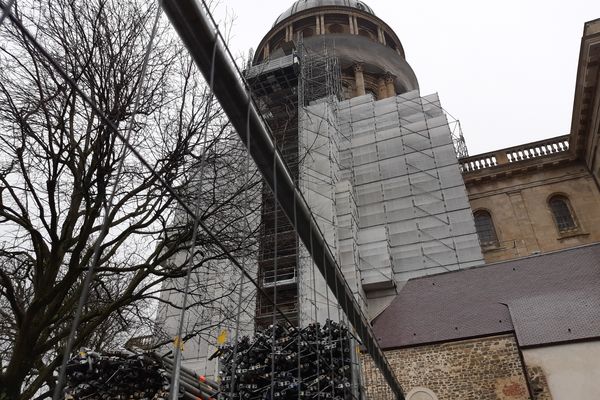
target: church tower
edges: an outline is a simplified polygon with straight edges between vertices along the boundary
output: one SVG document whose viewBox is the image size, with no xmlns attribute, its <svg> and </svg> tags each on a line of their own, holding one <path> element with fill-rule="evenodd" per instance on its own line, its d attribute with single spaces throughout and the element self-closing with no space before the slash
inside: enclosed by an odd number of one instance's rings
<svg viewBox="0 0 600 400">
<path fill-rule="evenodd" d="M 358 301 L 369 318 L 374 318 L 386 308 L 404 283 L 412 278 L 482 265 L 483 259 L 457 157 L 462 148 L 454 143 L 448 120 L 437 95 L 421 96 L 416 75 L 406 60 L 402 44 L 393 30 L 362 1 L 338 0 L 298 0 L 279 17 L 258 47 L 246 77 L 277 144 Z M 302 326 L 335 315 L 335 298 L 300 243 L 282 211 L 275 203 L 269 189 L 263 191 L 261 247 L 258 263 L 258 280 L 264 290 L 277 299 L 278 306 L 288 318 Z M 258 294 L 256 324 L 260 327 L 271 325 L 275 308 Z"/>
<path fill-rule="evenodd" d="M 299 0 L 281 15 L 261 42 L 250 65 L 244 73 L 254 100 L 269 127 L 290 174 L 303 196 L 329 248 L 365 316 L 371 320 L 382 314 L 409 279 L 480 266 L 484 263 L 466 190 L 457 157 L 461 150 L 454 141 L 448 118 L 436 94 L 421 96 L 416 76 L 406 59 L 402 44 L 394 31 L 363 2 L 344 0 Z M 262 191 L 258 257 L 253 265 L 260 291 L 246 280 L 243 290 L 245 301 L 238 334 L 249 335 L 282 319 L 279 310 L 295 325 L 302 327 L 329 319 L 343 320 L 343 314 L 326 282 L 327 277 L 322 275 L 282 209 L 276 203 L 270 189 L 265 185 Z M 218 346 L 216 337 L 234 339 L 229 311 L 236 309 L 235 297 L 225 296 L 213 314 L 199 307 L 187 313 L 185 324 L 197 324 L 204 336 L 188 343 L 183 354 L 185 365 L 208 376 L 217 376 L 218 362 L 211 358 Z M 174 307 L 162 307 L 158 318 L 165 330 L 175 332 L 179 313 Z M 235 286 L 239 275 L 225 273 L 214 278 Z M 180 305 L 182 295 L 174 291 L 168 300 Z M 275 299 L 276 309 L 269 299 Z"/>
</svg>

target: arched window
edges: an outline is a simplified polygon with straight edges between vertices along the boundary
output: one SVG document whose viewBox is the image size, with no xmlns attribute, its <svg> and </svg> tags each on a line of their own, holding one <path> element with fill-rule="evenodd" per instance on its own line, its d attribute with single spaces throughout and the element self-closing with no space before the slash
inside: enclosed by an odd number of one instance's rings
<svg viewBox="0 0 600 400">
<path fill-rule="evenodd" d="M 370 89 L 372 88 L 367 88 L 365 92 L 366 94 L 370 94 L 373 98 L 374 100 L 378 100 L 378 97 L 375 91 L 376 90 Z"/>
<path fill-rule="evenodd" d="M 373 34 L 369 31 L 365 29 L 359 29 L 359 35 L 362 36 L 366 37 L 372 40 L 374 40 Z"/>
<path fill-rule="evenodd" d="M 556 195 L 551 197 L 549 201 L 549 205 L 559 232 L 563 232 L 575 230 L 577 229 L 576 221 L 574 216 L 572 210 L 570 203 L 567 197 L 560 195 Z"/>
<path fill-rule="evenodd" d="M 331 25 L 330 24 L 328 31 L 329 29 L 329 33 L 334 34 L 339 34 L 344 32 L 344 29 L 342 25 L 336 23 Z"/>
<path fill-rule="evenodd" d="M 304 28 L 301 32 L 301 34 L 303 38 L 307 38 L 315 35 L 313 29 L 309 28 Z"/>
<path fill-rule="evenodd" d="M 474 213 L 475 224 L 477 233 L 479 237 L 480 242 L 482 246 L 487 246 L 498 245 L 498 239 L 497 235 L 491 214 L 487 211 L 481 210 Z"/>
</svg>

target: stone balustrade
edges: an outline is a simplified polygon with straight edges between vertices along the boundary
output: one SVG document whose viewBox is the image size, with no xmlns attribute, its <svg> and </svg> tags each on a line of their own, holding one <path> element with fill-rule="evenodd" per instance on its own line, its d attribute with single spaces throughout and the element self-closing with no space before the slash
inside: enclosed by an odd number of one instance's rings
<svg viewBox="0 0 600 400">
<path fill-rule="evenodd" d="M 558 137 L 500 150 L 492 152 L 464 158 L 459 160 L 462 172 L 469 173 L 487 169 L 503 165 L 511 164 L 536 159 L 553 156 L 560 153 L 564 153 L 569 151 L 569 135 L 566 135 Z"/>
</svg>

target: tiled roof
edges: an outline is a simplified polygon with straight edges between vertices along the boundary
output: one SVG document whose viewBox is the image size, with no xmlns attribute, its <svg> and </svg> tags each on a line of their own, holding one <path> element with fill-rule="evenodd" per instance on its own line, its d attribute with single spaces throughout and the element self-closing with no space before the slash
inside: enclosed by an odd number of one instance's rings
<svg viewBox="0 0 600 400">
<path fill-rule="evenodd" d="M 596 244 L 477 268 L 411 280 L 407 283 L 393 302 L 374 322 L 374 331 L 383 349 L 387 349 L 454 340 L 515 331 L 520 346 L 534 346 L 600 337 L 600 244 Z"/>
</svg>

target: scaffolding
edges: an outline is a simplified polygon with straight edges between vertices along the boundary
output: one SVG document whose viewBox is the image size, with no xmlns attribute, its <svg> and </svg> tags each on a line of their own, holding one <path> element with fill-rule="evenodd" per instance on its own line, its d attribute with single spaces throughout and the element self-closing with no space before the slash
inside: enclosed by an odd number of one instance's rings
<svg viewBox="0 0 600 400">
<path fill-rule="evenodd" d="M 299 112 L 303 113 L 306 106 L 318 101 L 336 102 L 341 99 L 341 70 L 337 59 L 332 56 L 324 44 L 322 53 L 309 52 L 304 46 L 302 37 L 298 37 L 297 41 L 286 46 L 290 50 L 290 54 L 274 60 L 270 60 L 246 70 L 246 78 L 252 89 L 252 95 L 271 130 L 274 141 L 292 173 L 293 180 L 298 184 L 300 177 L 301 154 L 305 156 L 308 151 L 299 149 Z M 292 321 L 301 326 L 301 303 L 307 299 L 299 299 L 301 276 L 300 260 L 301 256 L 300 245 L 294 230 L 280 207 L 275 204 L 272 192 L 266 186 L 263 192 L 262 225 L 258 265 L 259 281 L 268 293 L 276 294 L 278 304 Z M 275 309 L 269 302 L 259 296 L 257 300 L 256 324 L 259 329 L 270 325 L 273 321 Z"/>
<path fill-rule="evenodd" d="M 246 78 L 252 90 L 252 96 L 270 129 L 275 143 L 284 160 L 287 164 L 295 182 L 298 180 L 298 96 L 299 79 L 301 62 L 296 51 L 292 50 L 291 54 L 250 68 L 246 72 Z M 298 323 L 297 274 L 298 247 L 299 243 L 294 228 L 279 205 L 277 205 L 273 194 L 266 184 L 263 184 L 261 217 L 262 223 L 259 242 L 260 246 L 258 264 L 258 282 L 268 295 L 276 300 L 277 306 L 292 323 Z M 284 317 L 278 313 L 274 305 L 264 295 L 258 294 L 255 320 L 257 329 L 263 329 Z"/>
<path fill-rule="evenodd" d="M 468 147 L 467 146 L 466 141 L 463 134 L 462 126 L 459 120 L 452 120 L 454 121 L 449 121 L 449 125 L 451 129 L 451 134 L 457 155 L 458 159 L 460 159 L 469 157 Z"/>
<path fill-rule="evenodd" d="M 341 69 L 339 61 L 325 43 L 323 43 L 321 52 L 311 52 L 304 45 L 303 38 L 299 36 L 298 43 L 298 52 L 301 63 L 301 74 L 299 96 L 299 103 L 303 108 L 317 101 L 331 101 L 334 99 L 338 101 L 342 101 Z"/>
<path fill-rule="evenodd" d="M 365 290 L 385 293 L 385 287 L 391 285 L 390 279 L 401 282 L 420 276 L 479 265 L 482 260 L 466 192 L 461 177 L 449 123 L 436 95 L 421 97 L 418 92 L 411 92 L 375 102 L 367 96 L 341 103 L 339 114 L 341 126 L 347 136 L 351 137 L 340 157 L 346 169 L 353 172 L 350 176 L 356 193 L 360 227 L 359 246 L 361 261 L 361 277 Z"/>
</svg>

